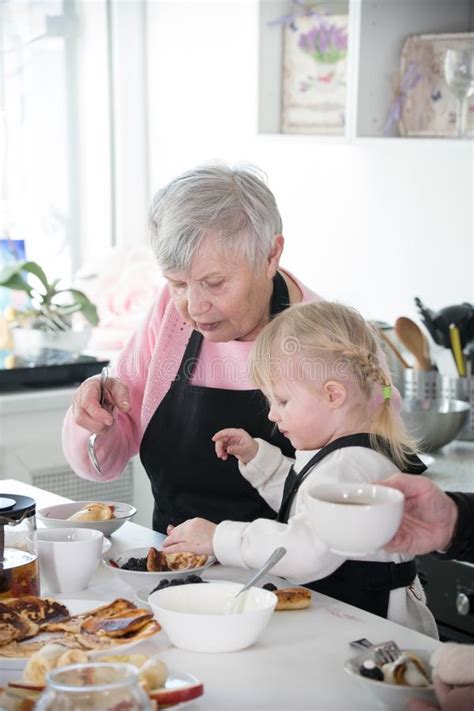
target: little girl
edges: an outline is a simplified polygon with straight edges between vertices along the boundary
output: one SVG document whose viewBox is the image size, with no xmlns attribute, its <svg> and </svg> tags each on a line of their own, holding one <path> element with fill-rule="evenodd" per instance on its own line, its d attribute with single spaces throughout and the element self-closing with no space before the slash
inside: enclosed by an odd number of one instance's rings
<svg viewBox="0 0 474 711">
<path fill-rule="evenodd" d="M 418 475 L 426 469 L 417 456 L 391 400 L 391 380 L 379 363 L 377 338 L 358 312 L 342 305 L 322 301 L 290 307 L 269 323 L 258 336 L 252 351 L 251 374 L 255 383 L 266 395 L 270 404 L 269 418 L 296 448 L 295 460 L 285 457 L 278 448 L 239 429 L 224 429 L 213 435 L 217 456 L 225 460 L 230 455 L 237 457 L 242 474 L 278 514 L 276 520 L 258 519 L 252 522 L 224 521 L 218 525 L 203 519 L 192 519 L 170 529 L 163 548 L 169 551 L 189 551 L 215 555 L 222 564 L 254 568 L 260 567 L 276 547 L 285 546 L 287 553 L 271 572 L 300 584 L 433 636 L 438 636 L 434 619 L 424 603 L 424 595 L 412 556 L 404 554 L 391 554 L 381 550 L 360 560 L 348 560 L 330 551 L 314 532 L 305 503 L 307 492 L 315 483 L 335 482 L 371 482 L 384 479 L 397 470 Z"/>
</svg>

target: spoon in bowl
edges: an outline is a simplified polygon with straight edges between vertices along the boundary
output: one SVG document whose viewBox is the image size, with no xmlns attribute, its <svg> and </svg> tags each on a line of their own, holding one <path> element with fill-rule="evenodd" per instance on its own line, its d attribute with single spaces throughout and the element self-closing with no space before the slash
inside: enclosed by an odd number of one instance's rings
<svg viewBox="0 0 474 711">
<path fill-rule="evenodd" d="M 242 611 L 245 599 L 245 595 L 242 599 L 241 595 L 248 590 L 263 577 L 264 577 L 267 572 L 274 567 L 279 560 L 286 554 L 287 550 L 283 547 L 280 547 L 275 550 L 264 564 L 249 580 L 226 605 L 226 614 L 236 613 Z M 242 603 L 237 606 L 237 603 Z"/>
</svg>

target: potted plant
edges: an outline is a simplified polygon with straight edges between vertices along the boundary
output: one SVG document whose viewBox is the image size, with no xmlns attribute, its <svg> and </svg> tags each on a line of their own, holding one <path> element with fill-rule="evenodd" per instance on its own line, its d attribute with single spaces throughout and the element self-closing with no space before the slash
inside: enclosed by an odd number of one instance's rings
<svg viewBox="0 0 474 711">
<path fill-rule="evenodd" d="M 79 354 L 85 346 L 90 336 L 90 327 L 98 324 L 97 308 L 82 291 L 72 288 L 59 288 L 60 279 L 48 280 L 44 271 L 35 261 L 20 261 L 4 266 L 0 271 L 0 286 L 27 293 L 30 301 L 21 309 L 10 310 L 9 319 L 13 337 L 15 354 L 31 362 L 47 362 L 51 356 L 50 351 L 62 351 Z M 78 313 L 82 315 L 83 319 L 77 318 Z"/>
</svg>

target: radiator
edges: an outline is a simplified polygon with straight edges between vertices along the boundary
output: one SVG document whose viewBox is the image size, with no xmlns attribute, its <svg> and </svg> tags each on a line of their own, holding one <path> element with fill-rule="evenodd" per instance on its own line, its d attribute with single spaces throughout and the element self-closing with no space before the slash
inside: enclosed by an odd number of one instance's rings
<svg viewBox="0 0 474 711">
<path fill-rule="evenodd" d="M 96 482 L 80 478 L 69 468 L 45 472 L 33 472 L 30 479 L 32 485 L 64 497 L 79 501 L 91 501 L 95 500 L 123 502 L 134 505 L 134 497 L 132 471 L 132 463 L 130 462 L 119 479 L 108 482 Z"/>
</svg>

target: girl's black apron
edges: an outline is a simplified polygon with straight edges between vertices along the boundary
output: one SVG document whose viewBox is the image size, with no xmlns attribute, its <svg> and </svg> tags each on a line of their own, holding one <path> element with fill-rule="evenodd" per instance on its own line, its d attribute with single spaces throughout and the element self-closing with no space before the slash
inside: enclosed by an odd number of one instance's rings
<svg viewBox="0 0 474 711">
<path fill-rule="evenodd" d="M 218 459 L 211 438 L 219 430 L 232 427 L 245 429 L 254 437 L 259 437 L 279 447 L 285 455 L 293 457 L 295 452 L 289 441 L 281 435 L 267 417 L 268 409 L 265 397 L 259 390 L 231 390 L 205 387 L 189 384 L 198 359 L 204 337 L 193 330 L 174 382 L 152 417 L 141 442 L 140 458 L 149 477 L 155 502 L 153 518 L 153 529 L 165 534 L 168 524 L 176 525 L 190 518 L 201 517 L 218 523 L 224 520 L 252 521 L 258 518 L 275 518 L 276 514 L 252 486 L 240 474 L 236 458 L 231 456 L 225 461 Z M 288 289 L 282 276 L 277 272 L 273 281 L 273 293 L 270 305 L 271 317 L 289 306 Z"/>
<path fill-rule="evenodd" d="M 387 617 L 390 591 L 400 587 L 406 587 L 412 583 L 416 576 L 416 565 L 414 561 L 399 563 L 367 562 L 355 560 L 347 560 L 333 573 L 325 578 L 304 584 L 306 587 L 383 617 Z M 292 467 L 286 480 L 280 509 L 277 520 L 287 524 L 292 503 L 301 484 L 317 464 L 333 451 L 347 447 L 360 446 L 373 449 L 369 435 L 364 433 L 339 438 L 317 452 L 301 470 L 297 475 Z M 410 458 L 405 473 L 422 474 L 427 468 L 414 453 Z M 390 447 L 381 438 L 379 441 L 384 455 L 394 462 Z M 395 462 L 393 467 L 398 468 Z"/>
</svg>

